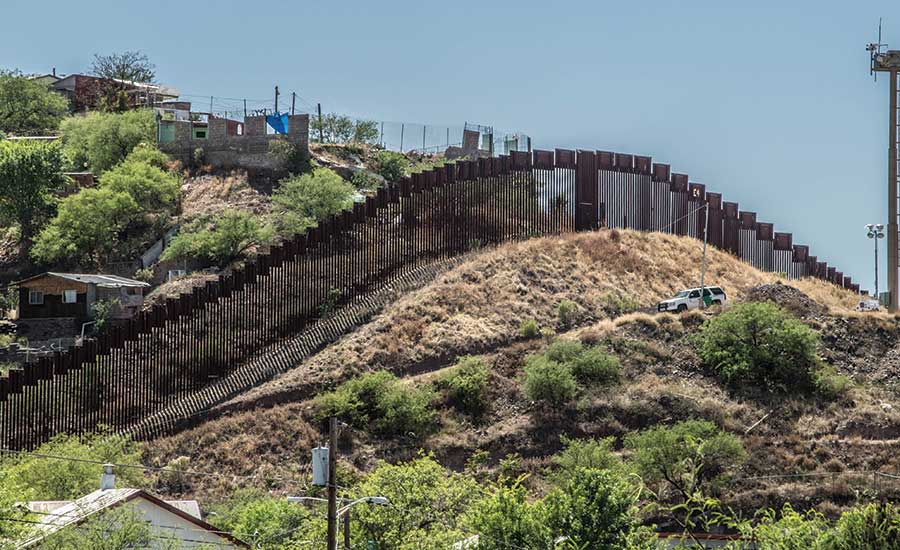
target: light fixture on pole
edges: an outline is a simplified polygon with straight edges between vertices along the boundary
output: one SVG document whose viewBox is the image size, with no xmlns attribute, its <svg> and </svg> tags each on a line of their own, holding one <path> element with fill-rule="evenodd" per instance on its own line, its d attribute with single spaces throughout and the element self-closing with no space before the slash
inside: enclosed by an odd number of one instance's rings
<svg viewBox="0 0 900 550">
<path fill-rule="evenodd" d="M 369 496 L 353 500 L 341 498 L 339 500 L 343 506 L 335 512 L 335 524 L 342 516 L 343 518 L 344 550 L 350 550 L 350 509 L 359 504 L 365 503 L 385 506 L 390 504 L 389 498 L 382 496 Z M 300 496 L 288 496 L 286 501 L 295 503 L 312 502 L 320 502 L 329 503 L 329 499 L 316 497 Z"/>
<path fill-rule="evenodd" d="M 878 239 L 885 238 L 884 228 L 884 224 L 867 224 L 866 226 L 868 238 L 873 239 L 874 243 L 875 273 L 875 300 L 880 301 L 879 293 L 878 270 Z"/>
</svg>

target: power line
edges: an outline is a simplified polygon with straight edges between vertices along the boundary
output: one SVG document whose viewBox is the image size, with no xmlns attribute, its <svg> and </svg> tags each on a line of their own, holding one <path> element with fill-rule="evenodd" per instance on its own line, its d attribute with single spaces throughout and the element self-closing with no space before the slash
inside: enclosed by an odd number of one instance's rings
<svg viewBox="0 0 900 550">
<path fill-rule="evenodd" d="M 212 477 L 238 479 L 256 479 L 262 477 L 266 478 L 292 482 L 300 484 L 305 483 L 295 479 L 276 476 L 270 476 L 262 474 L 245 475 L 235 474 L 226 474 L 185 470 L 169 467 L 157 467 L 133 464 L 111 463 L 98 460 L 64 456 L 20 450 L 7 449 L 3 448 L 0 453 L 15 455 L 23 455 L 41 459 L 60 460 L 72 462 L 93 464 L 102 466 L 107 465 L 111 465 L 116 468 L 137 469 L 146 471 L 175 473 L 181 475 L 205 477 Z"/>
</svg>

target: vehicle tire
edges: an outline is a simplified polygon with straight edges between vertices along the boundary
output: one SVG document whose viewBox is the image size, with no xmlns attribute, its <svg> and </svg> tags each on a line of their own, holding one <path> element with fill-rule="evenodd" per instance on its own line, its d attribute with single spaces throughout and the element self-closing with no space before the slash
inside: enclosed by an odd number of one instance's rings
<svg viewBox="0 0 900 550">
<path fill-rule="evenodd" d="M 687 310 L 687 305 L 685 304 L 679 304 L 678 309 L 677 307 L 677 312 L 681 313 Z"/>
<path fill-rule="evenodd" d="M 722 301 L 720 300 L 713 300 L 712 303 L 712 305 L 720 306 L 722 305 Z"/>
</svg>

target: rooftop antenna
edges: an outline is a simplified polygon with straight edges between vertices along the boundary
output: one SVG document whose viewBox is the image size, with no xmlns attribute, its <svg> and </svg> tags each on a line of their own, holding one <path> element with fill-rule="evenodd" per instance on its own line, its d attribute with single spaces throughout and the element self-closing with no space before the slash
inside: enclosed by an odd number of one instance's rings
<svg viewBox="0 0 900 550">
<path fill-rule="evenodd" d="M 882 53 L 883 53 L 883 48 L 887 48 L 888 44 L 882 43 L 882 18 L 879 18 L 878 29 L 878 38 L 876 43 L 871 43 L 866 46 L 866 50 L 870 53 L 870 75 L 873 75 L 876 83 L 877 81 L 877 77 L 878 71 L 875 70 L 875 65 L 876 57 Z"/>
</svg>

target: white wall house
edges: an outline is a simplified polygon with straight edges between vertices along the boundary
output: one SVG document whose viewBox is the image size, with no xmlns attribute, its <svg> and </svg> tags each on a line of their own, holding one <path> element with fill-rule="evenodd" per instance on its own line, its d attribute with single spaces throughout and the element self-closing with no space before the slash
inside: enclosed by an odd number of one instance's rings
<svg viewBox="0 0 900 550">
<path fill-rule="evenodd" d="M 64 529 L 76 528 L 88 520 L 111 510 L 121 510 L 124 506 L 137 517 L 148 523 L 153 541 L 148 548 L 158 549 L 174 546 L 185 549 L 197 548 L 233 549 L 250 548 L 247 544 L 227 533 L 219 530 L 201 519 L 199 507 L 196 501 L 165 501 L 141 489 L 116 488 L 110 466 L 101 481 L 101 488 L 75 501 L 67 502 L 30 502 L 27 507 L 38 516 L 40 523 L 29 538 L 19 548 L 38 548 L 44 539 Z"/>
</svg>

